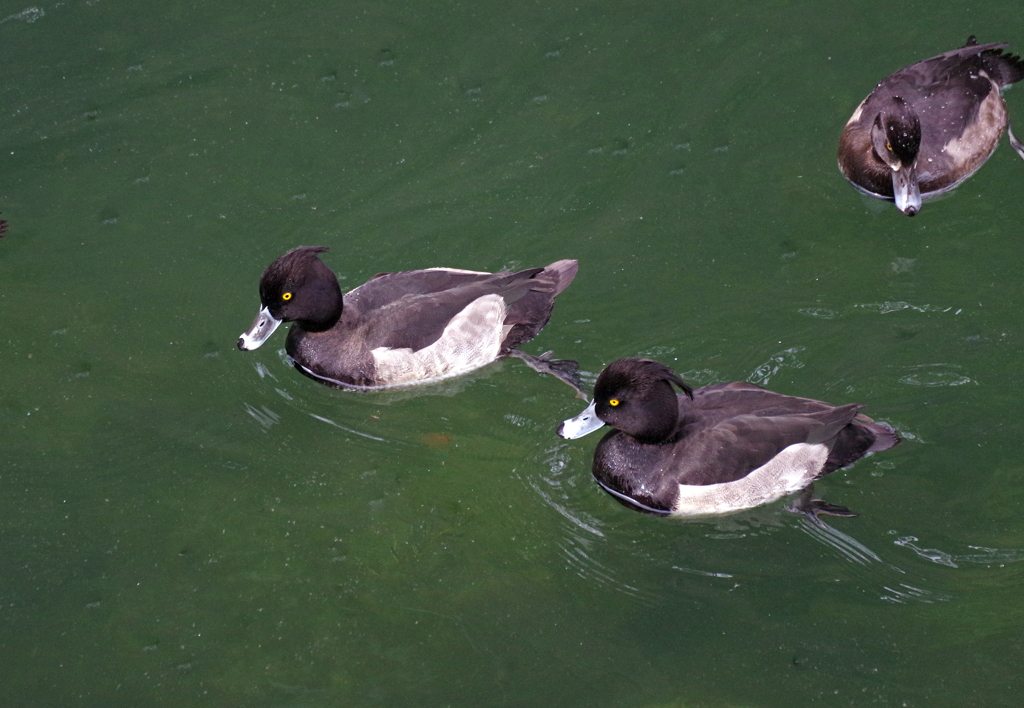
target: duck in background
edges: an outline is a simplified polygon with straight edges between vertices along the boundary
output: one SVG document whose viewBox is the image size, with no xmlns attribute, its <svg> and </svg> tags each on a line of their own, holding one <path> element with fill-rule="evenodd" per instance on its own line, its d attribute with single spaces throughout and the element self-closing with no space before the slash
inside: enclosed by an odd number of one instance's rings
<svg viewBox="0 0 1024 708">
<path fill-rule="evenodd" d="M 664 364 L 650 359 L 624 358 L 609 364 L 597 378 L 592 404 L 579 415 L 562 423 L 557 433 L 568 440 L 581 437 L 607 424 L 613 428 L 600 442 L 595 451 L 592 472 L 599 485 L 622 504 L 639 511 L 661 516 L 690 517 L 723 515 L 766 504 L 794 492 L 805 490 L 796 508 L 817 522 L 817 514 L 856 516 L 849 509 L 810 498 L 813 481 L 853 462 L 868 453 L 890 449 L 901 440 L 894 430 L 859 413 L 860 404 L 834 405 L 820 401 L 775 393 L 749 383 L 726 383 L 693 389 Z"/>
<path fill-rule="evenodd" d="M 963 47 L 911 65 L 885 78 L 856 109 L 841 134 L 838 153 L 840 171 L 857 189 L 871 196 L 894 201 L 900 211 L 912 217 L 921 210 L 922 200 L 946 192 L 970 177 L 992 155 L 1005 129 L 1016 152 L 1024 159 L 1024 146 L 1013 136 L 1001 90 L 1024 78 L 1024 60 L 1002 51 L 1007 43 L 978 44 L 973 34 Z"/>
<path fill-rule="evenodd" d="M 299 247 L 281 256 L 266 269 L 259 283 L 261 308 L 252 326 L 238 339 L 238 349 L 254 350 L 264 343 L 282 322 L 292 322 L 285 349 L 300 372 L 326 385 L 347 388 L 381 388 L 426 383 L 461 375 L 506 356 L 520 358 L 536 370 L 556 376 L 582 395 L 576 361 L 551 359 L 551 351 L 537 358 L 516 349 L 537 335 L 551 317 L 555 297 L 569 286 L 577 272 L 577 260 L 561 260 L 543 268 L 493 273 L 446 268 L 437 268 L 380 274 L 343 296 L 336 275 L 318 257 L 327 247 Z"/>
</svg>

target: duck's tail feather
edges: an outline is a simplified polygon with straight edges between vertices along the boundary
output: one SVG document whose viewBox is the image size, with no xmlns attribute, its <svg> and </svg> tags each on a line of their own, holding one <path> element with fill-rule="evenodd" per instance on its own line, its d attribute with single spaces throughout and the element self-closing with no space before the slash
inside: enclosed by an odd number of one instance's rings
<svg viewBox="0 0 1024 708">
<path fill-rule="evenodd" d="M 567 288 L 577 274 L 578 268 L 578 261 L 571 259 L 565 259 L 553 263 L 543 269 L 543 274 L 554 281 L 554 294 L 557 295 Z"/>
<path fill-rule="evenodd" d="M 1002 89 L 1024 79 L 1024 61 L 1018 56 L 998 48 L 981 51 L 980 58 L 986 70 L 992 78 Z"/>
<path fill-rule="evenodd" d="M 862 425 L 874 434 L 874 441 L 866 452 L 877 452 L 886 450 L 893 447 L 902 441 L 897 431 L 889 426 L 882 423 L 872 423 Z"/>
</svg>

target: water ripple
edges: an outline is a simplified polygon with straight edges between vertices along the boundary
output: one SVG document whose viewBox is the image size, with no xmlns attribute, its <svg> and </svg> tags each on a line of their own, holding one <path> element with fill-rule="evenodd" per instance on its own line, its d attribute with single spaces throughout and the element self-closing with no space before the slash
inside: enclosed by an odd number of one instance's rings
<svg viewBox="0 0 1024 708">
<path fill-rule="evenodd" d="M 876 586 L 879 599 L 888 602 L 900 604 L 915 602 L 929 604 L 952 600 L 952 595 L 937 589 L 918 587 L 919 581 L 910 578 L 906 570 L 884 560 L 880 555 L 856 539 L 822 522 L 815 523 L 804 517 L 799 527 L 801 531 L 835 551 L 840 558 L 849 562 L 856 576 L 860 576 L 864 582 Z"/>
<path fill-rule="evenodd" d="M 556 545 L 571 571 L 581 578 L 609 587 L 630 597 L 652 605 L 659 600 L 657 596 L 634 583 L 624 580 L 617 569 L 602 562 L 597 556 L 607 550 L 608 537 L 602 528 L 603 522 L 591 514 L 573 506 L 573 501 L 577 499 L 575 479 L 569 473 L 569 445 L 560 443 L 544 452 L 540 464 L 548 473 L 522 479 L 552 509 L 564 519 Z"/>
<path fill-rule="evenodd" d="M 746 380 L 751 383 L 762 386 L 767 386 L 771 378 L 783 368 L 803 368 L 804 364 L 796 355 L 805 350 L 805 347 L 791 347 L 771 356 L 769 360 L 757 367 L 754 371 Z"/>
<path fill-rule="evenodd" d="M 45 16 L 44 9 L 33 6 L 25 9 L 20 12 L 10 15 L 0 20 L 0 25 L 9 21 L 23 21 L 29 24 L 33 23 Z"/>
<path fill-rule="evenodd" d="M 350 433 L 369 439 L 380 442 L 391 442 L 386 439 L 369 434 L 341 424 L 326 417 L 310 412 L 309 415 L 315 419 L 333 426 Z"/>
<path fill-rule="evenodd" d="M 929 304 L 915 304 L 904 301 L 883 301 L 881 302 L 852 304 L 852 308 L 857 309 L 867 310 L 876 314 L 884 315 L 908 310 L 923 313 L 950 313 L 957 316 L 963 312 L 963 308 Z M 826 307 L 806 307 L 796 310 L 801 314 L 820 319 L 834 319 L 842 316 L 842 312 Z"/>
<path fill-rule="evenodd" d="M 256 407 L 247 403 L 243 403 L 247 413 L 257 421 L 265 432 L 280 422 L 281 416 L 265 406 Z"/>
<path fill-rule="evenodd" d="M 854 305 L 855 308 L 860 308 L 870 310 L 880 314 L 886 314 L 906 310 L 912 310 L 923 313 L 932 312 L 960 314 L 963 310 L 960 308 L 955 309 L 951 306 L 941 306 L 928 304 L 920 305 L 916 305 L 903 301 L 887 301 L 879 303 L 866 303 Z"/>
<path fill-rule="evenodd" d="M 804 308 L 798 309 L 798 312 L 802 314 L 821 319 L 833 319 L 837 317 L 839 313 L 833 309 L 827 308 L 816 307 L 814 308 Z"/>
<path fill-rule="evenodd" d="M 918 538 L 914 536 L 901 536 L 894 541 L 895 545 L 911 550 L 918 556 L 934 563 L 957 569 L 964 564 L 976 564 L 991 567 L 1024 561 L 1024 549 L 1000 549 L 968 545 L 969 549 L 981 552 L 964 554 L 953 554 L 933 548 L 923 548 L 917 545 Z"/>
<path fill-rule="evenodd" d="M 938 363 L 924 364 L 910 367 L 910 372 L 899 379 L 900 383 L 916 386 L 931 387 L 958 386 L 974 382 L 971 378 L 952 370 L 962 368 L 955 364 Z"/>
</svg>

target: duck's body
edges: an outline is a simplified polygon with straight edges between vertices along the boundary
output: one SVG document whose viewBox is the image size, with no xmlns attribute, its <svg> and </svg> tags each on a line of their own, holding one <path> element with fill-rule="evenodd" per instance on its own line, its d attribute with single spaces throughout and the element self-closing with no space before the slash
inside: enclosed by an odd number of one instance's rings
<svg viewBox="0 0 1024 708">
<path fill-rule="evenodd" d="M 899 439 L 894 431 L 858 413 L 859 403 L 836 406 L 821 401 L 778 394 L 749 383 L 719 384 L 693 390 L 661 363 L 642 359 L 622 359 L 609 365 L 598 378 L 592 406 L 572 420 L 565 421 L 558 432 L 565 437 L 579 437 L 607 423 L 615 428 L 602 439 L 594 453 L 593 474 L 600 486 L 625 505 L 648 513 L 671 516 L 705 516 L 731 513 L 763 504 L 808 487 L 813 481 L 872 452 L 891 448 Z M 679 386 L 684 392 L 677 395 L 671 384 Z"/>
<path fill-rule="evenodd" d="M 334 273 L 316 256 L 327 248 L 302 247 L 289 252 L 270 265 L 259 283 L 262 308 L 253 326 L 238 340 L 239 349 L 256 349 L 283 320 L 293 322 L 285 347 L 300 371 L 324 383 L 342 386 L 377 388 L 423 383 L 461 375 L 508 355 L 520 355 L 516 348 L 534 337 L 550 318 L 555 297 L 570 284 L 577 271 L 577 261 L 566 260 L 517 273 L 491 273 L 443 268 L 380 274 L 343 296 Z"/>
<path fill-rule="evenodd" d="M 895 201 L 898 209 L 911 216 L 920 211 L 922 200 L 948 191 L 967 179 L 991 156 L 1009 122 L 1001 91 L 1024 77 L 1024 64 L 1019 57 L 1002 53 L 1005 43 L 978 45 L 973 35 L 963 47 L 909 66 L 884 79 L 857 108 L 841 133 L 838 154 L 839 166 L 844 176 L 859 190 L 871 196 Z M 1011 143 L 1024 159 L 1024 150 L 1010 132 Z"/>
</svg>

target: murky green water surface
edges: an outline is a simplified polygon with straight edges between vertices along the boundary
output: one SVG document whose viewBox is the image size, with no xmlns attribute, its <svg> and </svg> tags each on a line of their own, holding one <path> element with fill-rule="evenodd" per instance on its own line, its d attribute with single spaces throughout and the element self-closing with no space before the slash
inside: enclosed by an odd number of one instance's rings
<svg viewBox="0 0 1024 708">
<path fill-rule="evenodd" d="M 0 209 L 10 228 L 0 242 L 0 425 L 0 673 L 8 706 L 1013 706 L 1022 694 L 1024 552 L 1020 277 L 1024 166 L 1005 143 L 971 181 L 912 220 L 856 193 L 834 167 L 838 132 L 858 102 L 891 70 L 960 45 L 970 33 L 1024 50 L 1024 17 L 1010 0 L 965 7 L 934 3 L 808 3 L 291 2 L 145 3 L 79 0 L 34 6 L 0 0 Z M 618 356 L 648 355 L 669 363 L 697 384 L 742 379 L 837 403 L 858 402 L 905 432 L 905 443 L 821 481 L 817 492 L 862 514 L 819 530 L 778 504 L 721 520 L 684 523 L 644 517 L 615 504 L 589 478 L 595 437 L 565 443 L 553 429 L 583 406 L 566 387 L 509 360 L 440 387 L 374 395 L 329 391 L 288 368 L 280 334 L 255 353 L 237 352 L 234 341 L 255 315 L 261 269 L 286 250 L 299 244 L 332 246 L 326 259 L 349 289 L 378 272 L 440 265 L 477 269 L 523 268 L 578 257 L 579 277 L 560 298 L 551 325 L 526 349 L 578 359 L 590 378 Z M 1012 119 L 1024 124 L 1021 88 L 1006 93 Z"/>
</svg>

